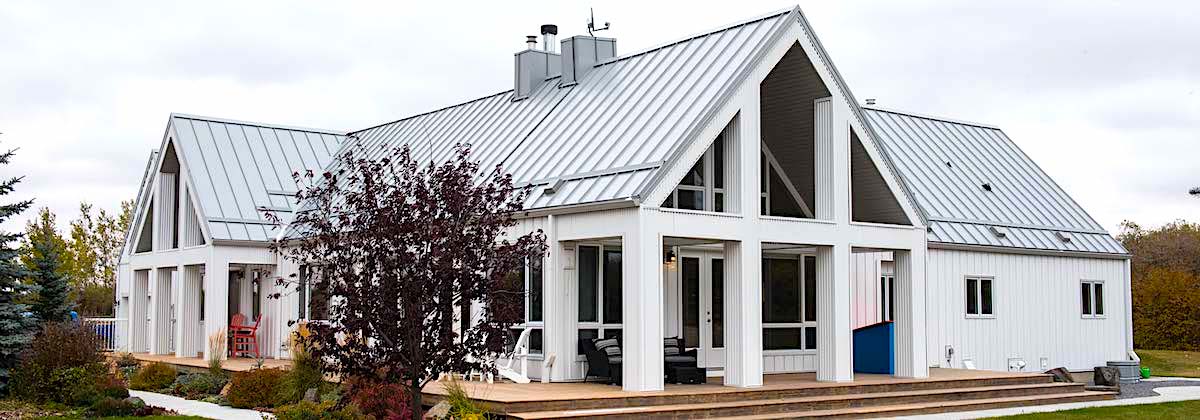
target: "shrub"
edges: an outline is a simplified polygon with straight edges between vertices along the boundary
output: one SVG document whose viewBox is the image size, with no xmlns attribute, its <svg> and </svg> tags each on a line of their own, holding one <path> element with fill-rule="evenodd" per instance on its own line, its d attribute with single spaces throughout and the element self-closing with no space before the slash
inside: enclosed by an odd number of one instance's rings
<svg viewBox="0 0 1200 420">
<path fill-rule="evenodd" d="M 134 414 L 135 408 L 132 404 L 127 401 L 110 397 L 106 397 L 98 400 L 90 407 L 89 412 L 92 416 L 97 417 L 128 416 Z"/>
<path fill-rule="evenodd" d="M 101 351 L 102 341 L 92 328 L 82 324 L 65 322 L 44 324 L 27 349 L 23 351 L 19 363 L 12 376 L 14 397 L 40 402 L 53 402 L 70 405 L 83 406 L 91 405 L 103 393 L 116 395 L 124 390 L 124 385 L 111 383 L 107 362 Z"/>
<path fill-rule="evenodd" d="M 227 397 L 234 408 L 264 408 L 273 407 L 279 404 L 279 395 L 285 372 L 279 369 L 273 368 L 269 369 L 255 369 L 250 371 L 238 372 L 233 375 Z"/>
<path fill-rule="evenodd" d="M 121 354 L 116 360 L 115 365 L 119 368 L 140 367 L 141 362 L 135 357 L 130 353 L 125 353 Z"/>
<path fill-rule="evenodd" d="M 222 356 L 226 353 L 228 336 L 227 335 L 226 329 L 221 329 L 208 336 L 208 346 L 209 354 L 208 367 L 211 375 L 225 375 L 222 365 Z"/>
<path fill-rule="evenodd" d="M 124 382 L 116 376 L 110 373 L 103 376 L 97 383 L 96 391 L 100 397 L 104 397 L 122 399 L 128 398 L 130 396 L 127 388 Z"/>
<path fill-rule="evenodd" d="M 331 401 L 316 403 L 309 401 L 302 401 L 294 404 L 283 406 L 275 410 L 274 414 L 278 420 L 357 420 L 366 418 L 362 413 L 357 410 L 355 406 L 350 405 L 340 408 L 336 408 L 336 403 Z"/>
<path fill-rule="evenodd" d="M 177 372 L 175 368 L 169 365 L 157 362 L 144 366 L 130 379 L 130 388 L 139 390 L 150 391 L 157 391 L 165 389 L 171 386 L 176 381 Z"/>
<path fill-rule="evenodd" d="M 401 384 L 386 384 L 362 378 L 353 378 L 346 383 L 345 391 L 352 404 L 356 405 L 363 414 L 373 417 L 378 420 L 384 420 L 407 419 L 412 417 L 412 410 L 410 405 L 408 388 Z"/>
<path fill-rule="evenodd" d="M 473 399 L 468 394 L 458 381 L 451 380 L 445 388 L 447 392 L 446 401 L 450 405 L 449 416 L 456 419 L 479 418 L 485 418 L 488 412 L 483 406 Z"/>
<path fill-rule="evenodd" d="M 214 375 L 210 373 L 194 373 L 181 375 L 176 378 L 171 388 L 173 393 L 191 399 L 199 398 L 205 395 L 219 394 L 221 390 L 229 380 L 223 375 Z"/>
<path fill-rule="evenodd" d="M 322 389 L 325 384 L 321 361 L 313 355 L 308 346 L 304 333 L 300 331 L 306 331 L 302 325 L 301 330 L 292 335 L 289 342 L 293 365 L 291 369 L 287 371 L 281 391 L 280 398 L 282 403 L 290 403 L 300 401 L 309 389 Z"/>
</svg>

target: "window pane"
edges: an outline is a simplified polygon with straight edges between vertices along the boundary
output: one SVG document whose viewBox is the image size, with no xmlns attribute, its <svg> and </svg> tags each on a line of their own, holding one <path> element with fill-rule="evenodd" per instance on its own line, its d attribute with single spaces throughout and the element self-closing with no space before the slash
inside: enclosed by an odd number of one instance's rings
<svg viewBox="0 0 1200 420">
<path fill-rule="evenodd" d="M 578 251 L 578 322 L 597 322 L 597 301 L 598 273 L 599 269 L 598 265 L 599 251 L 597 246 L 579 246 Z"/>
<path fill-rule="evenodd" d="M 763 322 L 800 322 L 800 302 L 799 261 L 794 259 L 763 259 L 763 266 L 764 282 L 763 289 Z"/>
<path fill-rule="evenodd" d="M 724 148 L 723 135 L 719 135 L 714 142 L 712 147 L 714 159 L 713 165 L 714 173 L 714 188 L 723 188 L 724 174 L 723 175 L 724 165 Z"/>
<path fill-rule="evenodd" d="M 712 332 L 712 346 L 715 348 L 724 348 L 723 313 L 723 296 L 724 274 L 723 259 L 712 259 L 711 276 L 712 281 L 711 290 L 711 298 L 712 302 L 711 306 Z"/>
<path fill-rule="evenodd" d="M 1083 315 L 1092 315 L 1091 304 L 1091 284 L 1086 282 L 1081 284 L 1081 311 Z"/>
<path fill-rule="evenodd" d="M 577 335 L 578 339 L 585 339 L 589 340 L 593 339 L 598 338 L 598 330 L 594 329 L 579 329 Z M 584 355 L 583 348 L 582 346 L 577 346 L 577 355 Z"/>
<path fill-rule="evenodd" d="M 702 157 L 691 169 L 685 176 L 679 185 L 704 186 L 703 178 L 704 166 Z"/>
<path fill-rule="evenodd" d="M 765 350 L 801 349 L 801 340 L 802 328 L 763 328 L 763 345 Z"/>
<path fill-rule="evenodd" d="M 604 268 L 604 287 L 602 295 L 604 300 L 603 313 L 603 322 L 607 324 L 620 324 L 622 320 L 622 254 L 620 250 L 607 250 L 603 252 L 605 257 Z"/>
<path fill-rule="evenodd" d="M 888 306 L 887 321 L 894 321 L 895 298 L 894 293 L 894 287 L 895 277 L 888 277 L 887 282 L 888 287 L 887 290 Z"/>
<path fill-rule="evenodd" d="M 699 329 L 700 293 L 699 289 L 700 267 L 700 259 L 692 257 L 683 257 L 680 265 L 682 280 L 682 301 L 683 339 L 685 348 L 699 347 Z"/>
<path fill-rule="evenodd" d="M 529 321 L 543 321 L 543 274 L 542 269 L 543 259 L 539 257 L 530 258 L 530 274 L 529 278 L 530 288 L 530 298 Z"/>
<path fill-rule="evenodd" d="M 620 343 L 622 336 L 622 329 L 618 328 L 605 328 L 603 332 L 603 337 L 607 339 L 610 338 L 616 338 Z"/>
<path fill-rule="evenodd" d="M 527 306 L 529 295 L 526 283 L 526 268 L 523 264 L 519 269 L 513 271 L 508 274 L 505 279 L 505 284 L 509 287 L 513 287 L 521 291 L 522 297 L 518 303 L 517 314 L 517 318 L 511 321 L 518 323 L 524 322 L 529 314 L 527 310 Z"/>
<path fill-rule="evenodd" d="M 543 330 L 539 328 L 537 329 L 533 329 L 530 331 L 529 342 L 529 354 L 543 354 Z"/>
<path fill-rule="evenodd" d="M 716 192 L 714 199 L 714 210 L 717 212 L 724 212 L 724 194 L 720 192 Z"/>
<path fill-rule="evenodd" d="M 967 313 L 969 314 L 978 315 L 977 295 L 978 297 L 977 283 L 977 279 L 967 279 L 966 295 L 967 305 Z"/>
<path fill-rule="evenodd" d="M 763 215 L 768 215 L 768 209 L 767 198 L 764 194 L 763 196 L 760 196 L 760 214 Z"/>
<path fill-rule="evenodd" d="M 678 200 L 678 208 L 694 210 L 704 210 L 704 196 L 703 191 L 680 189 L 677 190 Z"/>
<path fill-rule="evenodd" d="M 981 295 L 981 299 L 982 315 L 993 315 L 992 304 L 992 280 L 988 279 L 980 279 Z"/>
<path fill-rule="evenodd" d="M 886 303 L 887 299 L 887 280 L 886 276 L 880 276 L 880 282 L 879 287 L 881 298 L 879 305 L 880 313 L 880 318 L 883 322 L 888 320 L 887 313 L 888 308 Z"/>
<path fill-rule="evenodd" d="M 817 333 L 816 335 L 817 327 L 805 327 L 805 349 L 814 350 L 817 348 Z"/>
<path fill-rule="evenodd" d="M 817 310 L 816 265 L 816 258 L 813 256 L 804 256 L 804 262 L 805 266 L 804 270 L 805 282 L 804 289 L 805 287 L 804 320 L 807 322 L 812 322 L 817 320 L 816 314 Z"/>
<path fill-rule="evenodd" d="M 779 172 L 772 170 L 770 174 L 770 190 L 771 194 L 770 205 L 770 214 L 776 216 L 791 217 L 795 217 L 799 218 L 804 217 L 802 210 L 784 183 Z"/>
<path fill-rule="evenodd" d="M 1104 315 L 1103 285 L 1102 283 L 1095 283 L 1093 287 L 1094 291 L 1095 301 L 1094 300 L 1095 314 L 1098 315 Z"/>
<path fill-rule="evenodd" d="M 768 174 L 770 170 L 768 162 L 764 154 L 760 156 L 760 193 L 768 193 Z"/>
<path fill-rule="evenodd" d="M 674 208 L 674 195 L 673 193 L 668 195 L 668 196 L 661 205 L 660 207 L 665 208 Z"/>
<path fill-rule="evenodd" d="M 307 289 L 309 280 L 308 265 L 301 265 L 299 268 L 300 283 L 297 289 L 298 300 L 297 298 L 298 306 L 298 319 L 307 319 L 307 312 L 306 308 L 307 302 Z M 205 311 L 201 310 L 202 315 Z"/>
</svg>

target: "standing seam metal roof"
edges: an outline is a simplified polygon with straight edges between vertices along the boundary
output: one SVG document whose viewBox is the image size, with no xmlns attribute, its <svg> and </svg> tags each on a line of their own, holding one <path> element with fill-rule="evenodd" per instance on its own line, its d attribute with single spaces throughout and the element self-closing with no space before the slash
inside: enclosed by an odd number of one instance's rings
<svg viewBox="0 0 1200 420">
<path fill-rule="evenodd" d="M 928 219 L 930 241 L 956 244 L 998 246 L 1033 249 L 1123 254 L 1127 251 L 999 129 L 995 127 L 876 108 L 864 108 L 867 118 L 881 138 L 882 145 Z M 990 230 L 991 226 L 1005 231 L 1005 238 L 1000 238 Z M 1070 243 L 1058 238 L 1059 232 L 1071 237 Z M 984 190 L 985 183 L 992 191 Z"/>
<path fill-rule="evenodd" d="M 201 210 L 207 219 L 210 236 L 217 240 L 267 241 L 274 238 L 277 229 L 267 221 L 261 209 L 271 209 L 286 217 L 293 209 L 296 187 L 291 174 L 308 170 L 319 171 L 331 163 L 333 154 L 347 137 L 342 132 L 279 126 L 177 114 L 171 116 L 172 136 L 179 148 L 176 153 L 185 163 Z"/>
</svg>

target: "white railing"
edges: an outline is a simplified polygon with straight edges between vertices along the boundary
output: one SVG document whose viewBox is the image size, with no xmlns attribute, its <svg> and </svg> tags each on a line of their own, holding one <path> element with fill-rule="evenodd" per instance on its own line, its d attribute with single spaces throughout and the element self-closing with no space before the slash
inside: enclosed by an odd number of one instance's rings
<svg viewBox="0 0 1200 420">
<path fill-rule="evenodd" d="M 82 321 L 88 325 L 92 326 L 98 335 L 102 338 L 104 351 L 115 351 L 123 349 L 126 346 L 128 334 L 128 320 L 124 318 L 86 318 Z"/>
</svg>

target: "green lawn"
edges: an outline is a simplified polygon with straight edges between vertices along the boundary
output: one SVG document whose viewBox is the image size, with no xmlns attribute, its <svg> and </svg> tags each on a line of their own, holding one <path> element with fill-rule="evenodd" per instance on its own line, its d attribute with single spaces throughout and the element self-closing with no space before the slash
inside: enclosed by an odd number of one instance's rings
<svg viewBox="0 0 1200 420">
<path fill-rule="evenodd" d="M 1155 420 L 1188 419 L 1193 419 L 1200 415 L 1200 400 L 1150 404 L 1090 408 L 1044 413 L 1038 413 L 1000 417 L 996 419 L 1029 420 L 1060 419 L 1146 419 L 1151 418 Z"/>
<path fill-rule="evenodd" d="M 1200 377 L 1200 352 L 1175 351 L 1163 350 L 1135 350 L 1141 360 L 1141 366 L 1151 368 L 1153 376 Z"/>
</svg>

